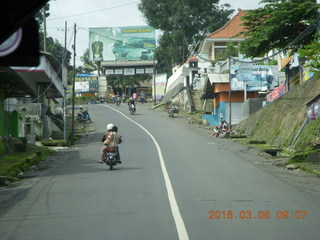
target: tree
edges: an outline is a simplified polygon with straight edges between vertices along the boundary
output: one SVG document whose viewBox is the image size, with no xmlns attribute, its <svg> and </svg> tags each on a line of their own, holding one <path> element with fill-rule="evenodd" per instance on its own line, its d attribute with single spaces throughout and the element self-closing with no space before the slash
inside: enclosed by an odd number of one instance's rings
<svg viewBox="0 0 320 240">
<path fill-rule="evenodd" d="M 146 81 L 150 81 L 151 78 L 147 76 L 139 75 L 141 76 L 112 76 L 108 77 L 108 84 L 114 88 L 121 88 L 123 92 L 124 91 L 126 87 L 131 87 L 140 86 L 140 82 Z"/>
<path fill-rule="evenodd" d="M 298 52 L 300 57 L 304 57 L 308 60 L 307 62 L 307 66 L 311 67 L 311 71 L 312 71 L 318 75 L 320 74 L 320 40 L 319 35 L 313 42 L 307 45 L 302 49 L 301 48 Z"/>
<path fill-rule="evenodd" d="M 72 71 L 72 67 L 70 64 L 71 56 L 71 52 L 64 48 L 60 42 L 56 39 L 53 39 L 52 37 L 48 37 L 46 38 L 47 46 L 47 52 L 51 53 L 54 57 L 56 57 L 59 62 L 64 64 L 68 70 L 68 71 Z M 43 9 L 45 10 L 45 15 L 46 17 L 50 16 L 50 4 L 46 4 L 44 8 L 41 8 L 39 12 L 35 14 L 35 18 L 38 24 L 38 29 L 42 29 L 40 28 L 43 23 Z M 44 49 L 44 37 L 43 30 L 39 30 L 39 40 L 40 44 L 39 49 Z"/>
<path fill-rule="evenodd" d="M 263 0 L 259 3 L 265 4 L 264 6 L 255 10 L 247 11 L 246 15 L 242 17 L 243 23 L 245 30 L 243 33 L 246 38 L 240 45 L 240 51 L 247 57 L 255 57 L 264 55 L 274 48 L 279 50 L 285 48 L 290 42 L 291 44 L 290 49 L 294 51 L 311 42 L 314 38 L 314 32 L 307 32 L 300 41 L 293 42 L 307 27 L 314 23 L 318 16 L 317 10 L 318 6 L 315 0 Z"/>
<path fill-rule="evenodd" d="M 52 54 L 60 63 L 64 63 L 64 64 L 68 71 L 72 70 L 73 67 L 70 65 L 71 57 L 71 52 L 65 49 L 63 45 L 56 39 L 51 38 L 53 37 L 47 37 L 47 52 Z M 44 45 L 43 37 L 44 37 L 42 33 L 40 31 L 39 36 L 39 40 L 40 44 L 39 48 L 42 49 L 43 49 L 43 43 Z"/>
<path fill-rule="evenodd" d="M 39 30 L 42 25 L 43 23 L 43 9 L 45 10 L 45 16 L 46 18 L 50 16 L 49 9 L 50 11 L 50 5 L 48 2 L 44 7 L 44 8 L 41 8 L 35 15 L 34 17 L 37 22 Z"/>
<path fill-rule="evenodd" d="M 230 9 L 230 5 L 226 4 L 218 6 L 219 0 L 146 0 L 142 0 L 139 5 L 139 10 L 140 10 L 150 26 L 163 31 L 164 33 L 159 42 L 160 45 L 156 52 L 157 59 L 162 67 L 168 68 L 168 63 L 172 66 L 176 64 L 181 64 L 185 62 L 191 51 L 195 49 L 199 44 L 203 36 L 222 27 L 229 19 L 229 16 L 235 11 Z"/>
<path fill-rule="evenodd" d="M 84 52 L 82 57 L 80 57 L 80 58 L 83 63 L 83 71 L 87 73 L 91 72 L 95 70 L 97 70 L 97 68 L 98 68 L 96 63 L 90 60 L 90 52 L 89 48 L 84 51 L 86 52 Z"/>
</svg>

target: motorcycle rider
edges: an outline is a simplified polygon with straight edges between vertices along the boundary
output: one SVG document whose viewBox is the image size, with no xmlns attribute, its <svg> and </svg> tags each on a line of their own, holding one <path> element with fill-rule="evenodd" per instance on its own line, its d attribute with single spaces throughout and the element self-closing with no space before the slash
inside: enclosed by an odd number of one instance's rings
<svg viewBox="0 0 320 240">
<path fill-rule="evenodd" d="M 134 107 L 134 109 L 136 109 L 135 100 L 132 98 L 130 98 L 127 104 L 128 104 L 129 110 L 130 112 L 130 108 L 132 104 Z"/>
<path fill-rule="evenodd" d="M 104 159 L 108 145 L 104 144 L 100 151 L 100 160 L 98 162 L 102 164 L 104 163 Z M 107 131 L 106 132 L 103 136 L 102 139 L 103 144 L 106 140 L 109 134 L 112 130 L 114 126 L 112 123 L 109 123 L 106 128 Z"/>
<path fill-rule="evenodd" d="M 117 136 L 115 137 L 119 139 L 115 141 L 118 143 L 117 144 L 123 143 L 122 142 L 122 136 L 118 135 L 118 127 L 114 125 L 112 129 L 112 132 L 115 132 Z M 116 146 L 117 150 L 116 160 L 118 160 L 118 163 L 121 164 L 122 162 L 120 160 L 120 154 L 119 147 L 118 145 Z"/>
<path fill-rule="evenodd" d="M 118 107 L 121 103 L 121 97 L 118 91 L 115 97 L 115 100 Z"/>
<path fill-rule="evenodd" d="M 109 147 L 111 146 L 117 148 L 118 152 L 116 159 L 117 159 L 119 163 L 121 163 L 120 158 L 119 150 L 118 145 L 119 144 L 122 142 L 121 137 L 117 132 L 118 130 L 118 128 L 111 123 L 110 122 L 107 126 L 107 131 L 104 135 L 102 139 L 104 145 L 101 150 L 100 153 L 101 153 L 101 157 L 100 161 L 97 161 L 102 164 L 104 163 L 104 161 L 105 155 L 108 148 Z"/>
</svg>

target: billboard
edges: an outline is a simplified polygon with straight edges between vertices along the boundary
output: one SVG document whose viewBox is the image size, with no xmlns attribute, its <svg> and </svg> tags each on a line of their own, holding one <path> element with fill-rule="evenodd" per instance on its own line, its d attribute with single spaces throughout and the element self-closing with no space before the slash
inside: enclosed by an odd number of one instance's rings
<svg viewBox="0 0 320 240">
<path fill-rule="evenodd" d="M 231 90 L 244 90 L 246 84 L 247 91 L 264 91 L 268 89 L 274 89 L 278 86 L 279 72 L 277 66 L 259 65 L 242 65 L 238 66 L 234 64 L 231 68 Z"/>
<path fill-rule="evenodd" d="M 156 46 L 156 38 L 155 29 L 149 26 L 133 26 L 131 27 L 113 27 L 93 28 L 89 28 L 89 39 L 90 59 L 94 61 L 114 61 L 147 60 L 153 60 L 153 51 Z"/>
<path fill-rule="evenodd" d="M 167 74 L 156 74 L 155 78 L 156 82 L 154 87 L 154 83 L 152 87 L 153 89 L 153 98 L 154 100 L 154 95 L 156 95 L 156 100 L 161 100 L 161 99 L 165 94 L 165 88 L 167 80 Z M 155 90 L 154 88 L 155 86 Z"/>
<path fill-rule="evenodd" d="M 97 75 L 83 74 L 77 74 L 76 78 L 75 79 L 75 93 L 79 94 L 80 93 L 98 93 L 98 77 Z"/>
</svg>

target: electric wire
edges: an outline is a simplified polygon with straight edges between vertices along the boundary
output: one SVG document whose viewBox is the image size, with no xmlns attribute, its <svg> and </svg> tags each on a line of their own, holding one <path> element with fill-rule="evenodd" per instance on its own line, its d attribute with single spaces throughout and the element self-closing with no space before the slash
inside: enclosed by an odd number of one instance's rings
<svg viewBox="0 0 320 240">
<path fill-rule="evenodd" d="M 279 50 L 275 53 L 266 57 L 260 59 L 248 61 L 239 60 L 238 58 L 232 57 L 232 59 L 236 60 L 241 63 L 257 63 L 262 62 L 268 60 L 273 57 L 284 51 L 288 50 L 290 47 L 303 39 L 314 32 L 318 27 L 319 19 L 320 21 L 320 16 L 316 18 L 316 19 L 312 24 L 308 25 L 304 31 L 295 39 L 286 45 L 286 46 Z M 201 56 L 195 51 L 192 53 L 204 61 L 206 61 L 214 63 L 220 61 L 226 61 L 227 59 L 228 58 L 220 59 L 214 59 L 216 60 L 207 59 Z"/>
<path fill-rule="evenodd" d="M 139 3 L 140 2 L 130 2 L 132 3 L 124 4 L 116 6 L 103 9 L 96 10 L 88 12 L 81 13 L 67 16 L 65 16 L 57 18 L 55 19 L 62 19 L 75 17 L 89 14 L 105 11 L 118 8 L 127 6 Z"/>
<path fill-rule="evenodd" d="M 51 82 L 47 88 L 36 98 L 31 101 L 31 103 L 33 103 L 37 101 L 43 96 L 47 93 L 53 84 L 53 82 Z M 55 74 L 55 77 L 54 78 L 58 77 L 59 72 L 62 71 L 62 63 L 59 69 Z M 72 34 L 69 41 L 68 48 L 70 47 L 74 32 L 73 34 L 72 32 Z M 63 61 L 61 62 L 64 62 L 67 54 L 67 51 L 65 51 L 64 55 L 63 53 L 63 59 L 62 57 Z"/>
</svg>

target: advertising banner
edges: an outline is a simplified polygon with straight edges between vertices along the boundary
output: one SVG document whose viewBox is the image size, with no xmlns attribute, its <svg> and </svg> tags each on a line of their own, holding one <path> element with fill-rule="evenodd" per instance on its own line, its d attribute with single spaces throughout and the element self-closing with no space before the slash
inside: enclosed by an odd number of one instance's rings
<svg viewBox="0 0 320 240">
<path fill-rule="evenodd" d="M 75 93 L 98 93 L 98 76 L 96 76 L 88 74 L 78 74 L 75 79 Z"/>
<path fill-rule="evenodd" d="M 155 95 L 156 95 L 156 100 L 160 100 L 164 95 L 165 93 L 165 89 L 167 78 L 167 74 L 156 74 L 155 78 L 156 80 L 156 86 L 155 84 L 156 89 L 154 89 L 153 88 L 153 100 Z M 154 88 L 154 86 L 152 87 Z M 154 95 L 154 91 L 155 93 Z"/>
<path fill-rule="evenodd" d="M 130 27 L 113 27 L 93 28 L 89 28 L 89 37 L 90 59 L 94 61 L 115 61 L 138 60 L 149 60 L 153 59 L 153 51 L 156 46 L 156 38 L 155 29 L 149 26 L 134 26 Z"/>
<path fill-rule="evenodd" d="M 231 68 L 231 90 L 244 90 L 246 85 L 246 91 L 264 91 L 268 89 L 275 89 L 276 86 L 278 86 L 279 72 L 277 66 L 253 65 L 232 65 Z"/>
<path fill-rule="evenodd" d="M 275 88 L 271 93 L 267 95 L 267 101 L 270 102 L 271 102 L 277 99 L 285 93 L 285 83 L 282 83 L 279 87 Z"/>
</svg>

